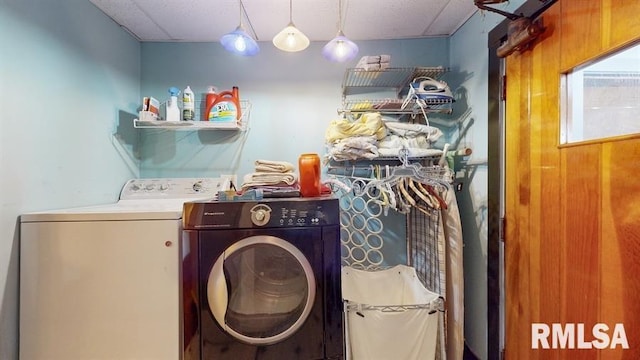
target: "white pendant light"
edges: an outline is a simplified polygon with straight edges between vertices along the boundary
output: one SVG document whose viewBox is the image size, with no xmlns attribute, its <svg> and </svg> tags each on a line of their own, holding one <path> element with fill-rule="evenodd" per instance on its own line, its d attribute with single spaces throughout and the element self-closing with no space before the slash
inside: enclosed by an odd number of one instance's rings
<svg viewBox="0 0 640 360">
<path fill-rule="evenodd" d="M 342 1 L 339 0 L 339 15 L 338 24 L 339 30 L 337 36 L 325 45 L 322 50 L 322 54 L 325 59 L 335 62 L 344 62 L 353 59 L 357 54 L 359 50 L 358 46 L 344 35 L 342 28 Z"/>
<path fill-rule="evenodd" d="M 240 1 L 240 25 L 233 31 L 221 37 L 220 42 L 227 51 L 244 56 L 252 56 L 257 54 L 260 50 L 257 43 L 244 29 L 242 22 L 244 7 L 241 0 Z M 246 16 L 246 9 L 245 14 Z"/>
<path fill-rule="evenodd" d="M 298 29 L 294 26 L 292 19 L 292 0 L 290 0 L 290 21 L 288 25 L 284 29 L 274 36 L 272 42 L 278 49 L 289 52 L 296 52 L 304 50 L 308 47 L 310 42 L 307 36 L 306 36 Z"/>
</svg>

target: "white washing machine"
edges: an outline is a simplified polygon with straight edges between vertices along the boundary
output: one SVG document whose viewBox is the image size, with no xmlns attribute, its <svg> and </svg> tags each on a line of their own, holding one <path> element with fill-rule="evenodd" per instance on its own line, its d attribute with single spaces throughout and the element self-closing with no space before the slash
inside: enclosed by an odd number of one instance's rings
<svg viewBox="0 0 640 360">
<path fill-rule="evenodd" d="M 181 314 L 181 258 L 180 239 L 182 228 L 183 202 L 216 198 L 218 190 L 228 190 L 228 180 L 221 178 L 181 178 L 177 179 L 133 179 L 126 183 L 117 202 L 112 204 L 26 214 L 21 216 L 20 275 L 20 360 L 124 359 L 180 359 L 182 355 Z"/>
</svg>

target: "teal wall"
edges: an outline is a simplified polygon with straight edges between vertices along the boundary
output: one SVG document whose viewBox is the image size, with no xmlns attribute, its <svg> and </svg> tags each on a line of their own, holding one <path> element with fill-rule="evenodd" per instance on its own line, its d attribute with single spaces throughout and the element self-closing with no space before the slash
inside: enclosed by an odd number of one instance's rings
<svg viewBox="0 0 640 360">
<path fill-rule="evenodd" d="M 250 101 L 253 105 L 249 120 L 250 130 L 244 133 L 217 131 L 179 132 L 153 129 L 142 130 L 141 147 L 141 176 L 146 177 L 167 177 L 201 175 L 237 174 L 239 178 L 252 171 L 256 159 L 281 160 L 297 164 L 298 155 L 307 152 L 325 153 L 324 134 L 330 121 L 339 117 L 337 111 L 341 103 L 341 85 L 345 69 L 354 66 L 359 56 L 350 63 L 338 64 L 326 61 L 320 54 L 323 43 L 312 42 L 309 48 L 300 53 L 287 53 L 277 50 L 270 42 L 260 42 L 261 52 L 255 57 L 247 58 L 228 53 L 219 44 L 201 43 L 142 43 L 142 74 L 141 89 L 143 94 L 165 100 L 168 95 L 167 88 L 174 86 L 184 89 L 188 84 L 194 91 L 197 99 L 201 99 L 208 85 L 214 85 L 221 91 L 230 89 L 235 85 L 239 87 L 242 98 Z M 391 66 L 448 66 L 448 40 L 444 38 L 415 40 L 359 41 L 360 55 L 391 54 Z"/>
<path fill-rule="evenodd" d="M 18 281 L 19 215 L 30 211 L 111 202 L 117 199 L 120 188 L 126 179 L 139 176 L 138 160 L 131 156 L 136 150 L 136 135 L 131 128 L 131 121 L 118 122 L 135 112 L 140 92 L 140 44 L 86 0 L 0 0 L 0 167 L 1 174 L 0 198 L 2 210 L 0 220 L 0 360 L 17 359 L 18 327 Z"/>
<path fill-rule="evenodd" d="M 449 131 L 452 138 L 473 149 L 473 154 L 469 157 L 465 166 L 458 170 L 458 181 L 463 184 L 462 190 L 456 194 L 460 208 L 464 239 L 465 309 L 465 341 L 475 355 L 482 359 L 487 359 L 487 292 L 488 192 L 488 172 L 500 170 L 487 168 L 488 152 L 488 33 L 505 18 L 494 13 L 479 10 L 450 39 L 450 49 L 451 85 L 455 87 L 458 100 L 454 109 L 453 117 L 461 122 Z M 523 4 L 526 0 L 512 0 L 506 4 L 492 6 L 512 13 Z"/>
</svg>

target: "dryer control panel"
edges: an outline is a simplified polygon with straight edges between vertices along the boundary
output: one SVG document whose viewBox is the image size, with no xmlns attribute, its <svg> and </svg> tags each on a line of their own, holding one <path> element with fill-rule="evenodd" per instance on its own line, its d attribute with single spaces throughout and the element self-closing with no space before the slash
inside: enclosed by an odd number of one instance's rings
<svg viewBox="0 0 640 360">
<path fill-rule="evenodd" d="M 231 229 L 277 227 L 290 227 L 339 225 L 339 208 L 338 199 L 331 197 L 324 198 L 301 198 L 267 199 L 259 201 L 236 201 L 232 202 L 204 201 L 187 202 L 184 207 L 183 222 L 184 229 L 222 228 Z"/>
</svg>

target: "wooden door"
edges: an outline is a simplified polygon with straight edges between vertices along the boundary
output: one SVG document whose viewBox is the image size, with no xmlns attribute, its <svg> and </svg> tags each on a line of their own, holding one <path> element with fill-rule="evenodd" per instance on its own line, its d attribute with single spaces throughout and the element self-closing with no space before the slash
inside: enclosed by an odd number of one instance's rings
<svg viewBox="0 0 640 360">
<path fill-rule="evenodd" d="M 560 78 L 562 73 L 623 45 L 640 39 L 640 0 L 560 0 L 544 13 L 543 18 L 547 31 L 532 50 L 511 55 L 506 60 L 507 87 L 506 96 L 505 242 L 506 342 L 505 357 L 510 360 L 533 359 L 640 359 L 640 135 L 567 146 L 559 146 L 560 110 Z M 570 339 L 557 338 L 556 349 L 534 348 L 533 335 L 546 324 L 550 329 L 549 346 L 553 347 L 553 325 L 565 336 L 573 335 L 574 347 L 594 346 L 594 325 L 598 334 L 605 333 L 610 337 L 625 335 L 629 346 L 627 350 L 616 340 L 615 349 L 559 349 L 563 343 L 569 348 Z M 614 334 L 616 324 L 623 324 L 624 334 Z"/>
</svg>

